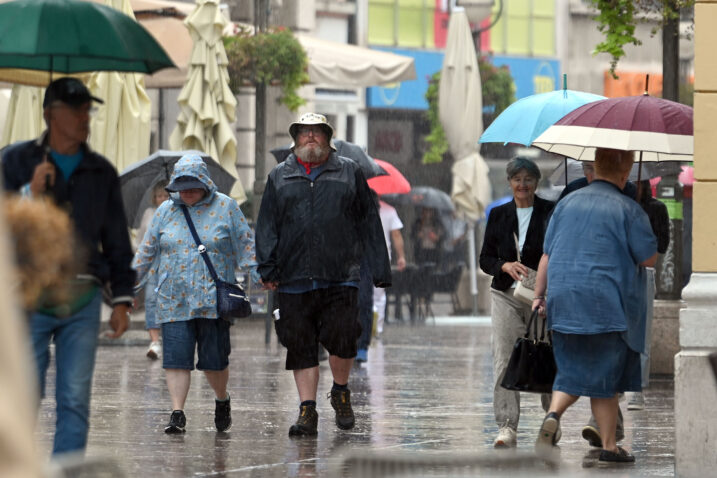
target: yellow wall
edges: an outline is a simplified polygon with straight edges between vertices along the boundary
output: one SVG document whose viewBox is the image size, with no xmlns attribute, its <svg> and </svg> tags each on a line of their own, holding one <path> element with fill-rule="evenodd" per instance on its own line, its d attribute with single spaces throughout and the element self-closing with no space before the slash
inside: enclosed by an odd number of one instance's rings
<svg viewBox="0 0 717 478">
<path fill-rule="evenodd" d="M 695 86 L 694 109 L 695 182 L 693 192 L 693 238 L 692 269 L 697 272 L 717 272 L 717 223 L 714 212 L 717 201 L 717 137 L 715 133 L 717 120 L 717 57 L 714 53 L 714 49 L 717 44 L 717 1 L 698 1 L 695 6 Z"/>
</svg>

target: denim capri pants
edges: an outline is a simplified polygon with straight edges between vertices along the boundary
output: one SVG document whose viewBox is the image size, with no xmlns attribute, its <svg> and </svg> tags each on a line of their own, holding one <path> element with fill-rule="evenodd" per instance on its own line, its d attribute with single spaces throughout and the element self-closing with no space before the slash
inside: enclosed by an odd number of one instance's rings
<svg viewBox="0 0 717 478">
<path fill-rule="evenodd" d="M 230 323 L 221 319 L 215 319 L 195 318 L 187 321 L 181 321 L 162 323 L 161 327 L 163 344 L 163 369 L 181 369 L 194 370 L 195 347 L 197 354 L 196 366 L 197 370 L 221 371 L 227 368 L 229 355 L 231 351 L 230 340 Z"/>
<path fill-rule="evenodd" d="M 561 391 L 574 396 L 583 396 L 595 398 L 612 398 L 616 393 L 628 391 L 641 391 L 641 377 L 640 354 L 630 349 L 621 336 L 621 332 L 614 332 L 588 335 L 574 334 L 565 334 L 552 331 L 554 355 L 558 371 L 553 386 L 553 390 Z"/>
</svg>

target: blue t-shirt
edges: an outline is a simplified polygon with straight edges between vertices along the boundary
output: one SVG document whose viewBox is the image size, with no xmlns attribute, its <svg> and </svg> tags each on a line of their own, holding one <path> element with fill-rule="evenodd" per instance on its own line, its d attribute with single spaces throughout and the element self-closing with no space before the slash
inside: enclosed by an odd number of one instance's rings
<svg viewBox="0 0 717 478">
<path fill-rule="evenodd" d="M 67 155 L 61 154 L 53 150 L 51 151 L 51 155 L 66 180 L 68 180 L 76 168 L 79 164 L 83 157 L 83 150 L 79 148 L 78 152 L 72 155 Z"/>
<path fill-rule="evenodd" d="M 636 298 L 644 296 L 645 272 L 639 264 L 653 256 L 657 250 L 657 243 L 646 214 L 635 201 L 622 194 L 616 186 L 604 181 L 596 180 L 586 187 L 574 192 L 558 203 L 553 213 L 544 240 L 544 252 L 549 256 L 548 273 L 548 321 L 551 329 L 566 334 L 595 334 L 611 332 L 626 332 L 624 337 L 630 348 L 639 352 L 644 348 L 644 313 L 639 312 L 645 305 Z"/>
</svg>

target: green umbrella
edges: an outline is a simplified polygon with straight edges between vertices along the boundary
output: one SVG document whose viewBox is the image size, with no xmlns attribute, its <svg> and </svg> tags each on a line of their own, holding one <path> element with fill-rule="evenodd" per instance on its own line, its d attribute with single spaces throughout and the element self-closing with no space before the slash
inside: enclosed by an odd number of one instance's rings
<svg viewBox="0 0 717 478">
<path fill-rule="evenodd" d="M 115 71 L 152 73 L 161 69 L 175 66 L 166 53 L 151 35 L 136 21 L 118 10 L 98 3 L 76 0 L 17 0 L 0 4 L 0 80 L 23 82 L 16 69 L 51 72 L 41 84 L 47 84 L 53 72 L 68 74 L 95 71 Z M 39 80 L 29 81 L 37 84 Z"/>
</svg>

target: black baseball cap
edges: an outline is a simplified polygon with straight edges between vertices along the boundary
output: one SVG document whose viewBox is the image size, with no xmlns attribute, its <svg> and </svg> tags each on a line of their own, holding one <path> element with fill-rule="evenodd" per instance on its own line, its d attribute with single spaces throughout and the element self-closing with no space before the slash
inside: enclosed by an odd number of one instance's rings
<svg viewBox="0 0 717 478">
<path fill-rule="evenodd" d="M 48 86 L 45 92 L 43 103 L 43 108 L 49 107 L 53 102 L 58 101 L 71 106 L 78 106 L 93 101 L 99 103 L 105 103 L 100 99 L 92 96 L 87 88 L 82 82 L 75 78 L 68 77 L 64 77 L 51 82 Z"/>
</svg>

